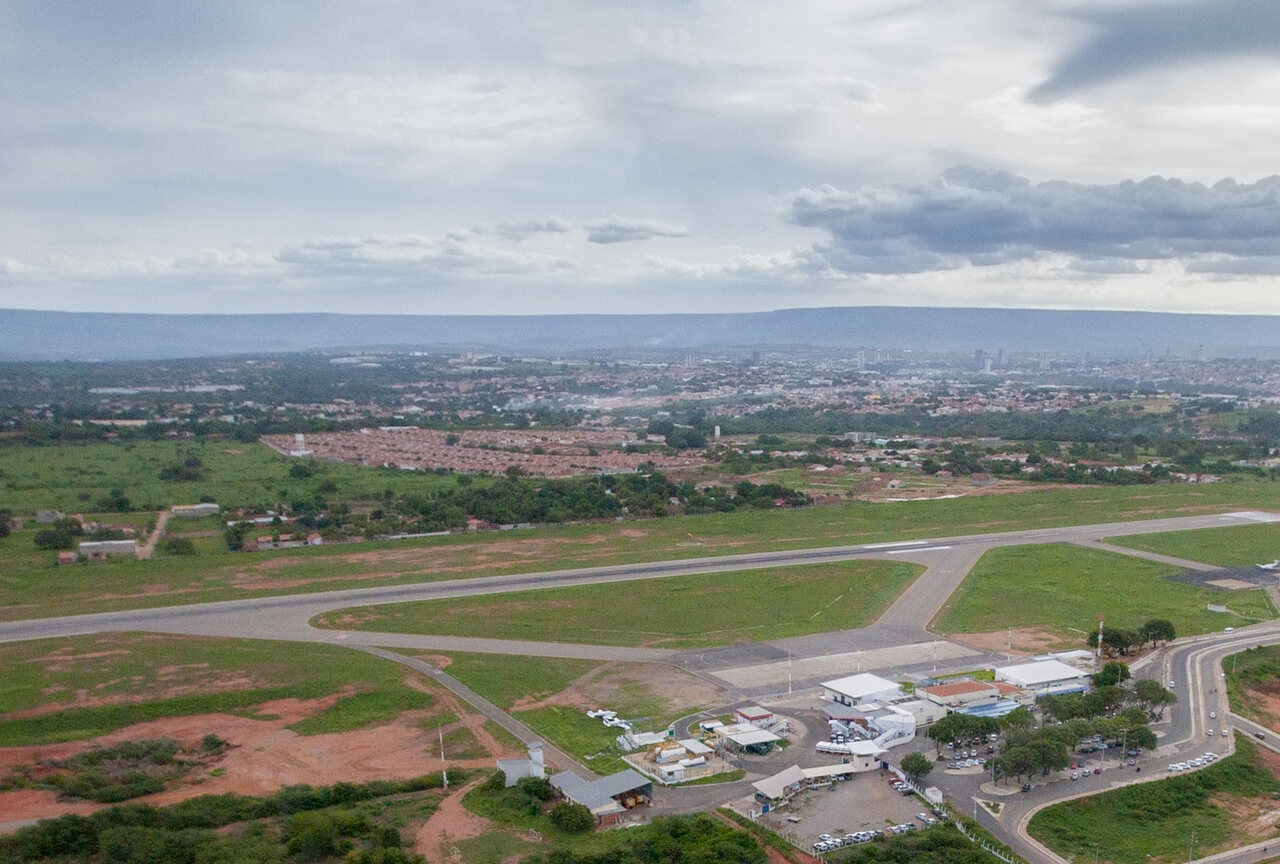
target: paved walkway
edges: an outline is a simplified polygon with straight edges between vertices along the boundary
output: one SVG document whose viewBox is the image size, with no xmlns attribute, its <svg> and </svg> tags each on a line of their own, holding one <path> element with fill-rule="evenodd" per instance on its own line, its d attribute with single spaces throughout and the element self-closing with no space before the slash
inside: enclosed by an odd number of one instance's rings
<svg viewBox="0 0 1280 864">
<path fill-rule="evenodd" d="M 165 510 L 158 514 L 154 529 L 143 545 L 138 548 L 136 556 L 139 560 L 151 560 L 158 541 L 163 535 L 167 522 L 171 515 L 171 511 Z"/>
<path fill-rule="evenodd" d="M 351 646 L 362 651 L 406 666 L 426 675 L 458 696 L 527 745 L 536 742 L 542 744 L 544 752 L 553 763 L 586 779 L 594 779 L 597 775 L 581 764 L 564 751 L 546 741 L 544 737 L 517 720 L 461 682 L 429 663 L 394 652 L 367 646 Z"/>
</svg>

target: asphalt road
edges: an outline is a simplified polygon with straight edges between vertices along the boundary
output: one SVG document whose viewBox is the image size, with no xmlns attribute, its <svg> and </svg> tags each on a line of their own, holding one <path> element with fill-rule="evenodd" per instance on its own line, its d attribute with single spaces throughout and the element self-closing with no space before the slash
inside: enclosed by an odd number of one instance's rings
<svg viewBox="0 0 1280 864">
<path fill-rule="evenodd" d="M 1140 774 L 1113 759 L 1087 755 L 1079 758 L 1088 768 L 1103 767 L 1100 776 L 1082 772 L 1079 781 L 1070 781 L 1064 771 L 1048 783 L 1037 781 L 1028 794 L 994 795 L 980 790 L 988 775 L 957 775 L 941 772 L 930 775 L 929 781 L 946 791 L 950 800 L 962 808 L 975 797 L 998 801 L 1002 806 L 998 819 L 982 810 L 976 810 L 979 822 L 1033 864 L 1064 864 L 1064 860 L 1029 837 L 1025 828 L 1037 811 L 1057 803 L 1119 787 L 1173 776 L 1166 766 L 1212 751 L 1223 757 L 1234 751 L 1234 741 L 1230 736 L 1224 741 L 1216 730 L 1235 727 L 1253 734 L 1252 724 L 1229 713 L 1221 672 L 1221 658 L 1253 646 L 1280 643 L 1280 620 L 1241 628 L 1232 634 L 1217 634 L 1181 640 L 1165 648 L 1157 660 L 1143 668 L 1138 677 L 1154 677 L 1166 686 L 1171 682 L 1179 700 L 1166 711 L 1166 720 L 1152 725 L 1160 740 L 1156 752 L 1143 755 Z M 1216 856 L 1213 860 L 1241 864 L 1274 858 L 1280 844 L 1259 844 Z M 1280 736 L 1267 732 L 1265 741 L 1280 751 Z M 1211 723 L 1216 735 L 1206 735 Z M 931 754 L 932 745 L 920 749 Z M 1209 711 L 1218 715 L 1210 722 Z"/>
<path fill-rule="evenodd" d="M 819 658 L 843 652 L 905 647 L 937 639 L 926 628 L 983 553 L 999 546 L 1050 543 L 1094 543 L 1108 537 L 1206 528 L 1280 520 L 1273 514 L 1248 512 L 1030 530 L 851 546 L 795 550 L 365 588 L 0 623 L 0 643 L 108 631 L 144 630 L 155 632 L 344 644 L 357 648 L 375 646 L 614 660 L 673 662 L 707 675 L 731 667 L 793 659 Z M 316 629 L 308 623 L 314 616 L 340 608 L 591 584 L 862 559 L 903 560 L 924 564 L 927 569 L 871 627 L 697 652 L 475 638 L 428 636 Z M 1163 730 L 1159 760 L 1166 762 L 1210 748 L 1202 738 L 1206 704 L 1225 706 L 1221 694 L 1200 692 L 1214 687 L 1213 659 L 1238 647 L 1280 641 L 1280 621 L 1243 629 L 1235 635 L 1173 646 L 1158 673 L 1173 681 L 1180 698 Z M 1062 861 L 1026 837 L 1025 824 L 1037 808 L 1077 795 L 1096 791 L 1113 781 L 1116 771 L 1065 785 L 1052 783 L 1025 795 L 1007 798 L 999 820 L 983 815 L 982 823 L 1035 864 Z M 697 792 L 698 805 L 718 787 L 708 786 Z M 947 786 L 954 794 L 965 794 L 964 780 Z M 443 682 L 469 700 L 458 681 Z M 522 727 L 511 730 L 525 740 L 534 733 Z M 474 697 L 481 710 L 493 707 Z M 1229 863 L 1253 861 L 1262 859 L 1243 857 Z M 796 688 L 815 682 L 800 680 Z"/>
<path fill-rule="evenodd" d="M 564 570 L 287 595 L 0 623 L 0 643 L 106 631 L 130 630 L 318 642 L 348 641 L 348 643 L 480 651 L 487 653 L 541 654 L 534 643 L 482 639 L 468 640 L 416 637 L 412 646 L 392 640 L 394 635 L 315 629 L 307 623 L 314 616 L 340 608 L 636 580 L 863 559 L 905 560 L 928 564 L 930 570 L 916 580 L 870 630 L 893 634 L 894 641 L 909 642 L 931 638 L 925 628 L 982 553 L 998 546 L 1095 540 L 1105 537 L 1243 524 L 1258 520 L 1247 515 L 1226 514 L 1043 529 L 888 543 L 772 552 Z M 673 653 L 621 648 L 631 660 L 657 660 L 672 657 Z M 583 656 L 583 646 L 560 646 L 550 656 Z M 600 659 L 620 659 L 613 648 L 600 654 Z M 875 644 L 892 644 L 880 635 Z"/>
</svg>

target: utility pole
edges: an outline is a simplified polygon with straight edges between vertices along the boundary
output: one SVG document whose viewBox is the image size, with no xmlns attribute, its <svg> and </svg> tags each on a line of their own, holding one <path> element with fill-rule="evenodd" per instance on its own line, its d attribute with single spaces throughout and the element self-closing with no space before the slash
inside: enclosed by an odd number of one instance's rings
<svg viewBox="0 0 1280 864">
<path fill-rule="evenodd" d="M 442 776 L 444 789 L 448 790 L 447 770 L 447 766 L 445 763 L 445 751 L 443 741 L 443 727 L 438 727 L 439 740 L 442 764 Z"/>
<path fill-rule="evenodd" d="M 1195 834 L 1194 829 L 1191 833 L 1191 838 L 1189 846 L 1188 855 L 1188 864 L 1192 861 L 1192 857 L 1195 840 Z"/>
</svg>

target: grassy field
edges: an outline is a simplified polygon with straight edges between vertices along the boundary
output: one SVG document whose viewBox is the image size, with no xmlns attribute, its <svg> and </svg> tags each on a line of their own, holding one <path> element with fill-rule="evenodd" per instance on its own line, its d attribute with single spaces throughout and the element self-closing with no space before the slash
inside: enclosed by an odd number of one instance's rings
<svg viewBox="0 0 1280 864">
<path fill-rule="evenodd" d="M 1055 805 L 1037 813 L 1030 823 L 1028 832 L 1060 855 L 1084 861 L 1093 855 L 1096 846 L 1098 860 L 1123 864 L 1143 864 L 1182 861 L 1192 849 L 1195 858 L 1276 836 L 1275 826 L 1260 827 L 1257 817 L 1275 810 L 1275 799 L 1280 796 L 1280 783 L 1273 775 L 1275 757 L 1264 757 L 1251 742 L 1237 734 L 1237 753 L 1210 767 L 1182 776 L 1118 789 Z"/>
<path fill-rule="evenodd" d="M 1109 538 L 1107 542 L 1115 545 L 1228 567 L 1250 567 L 1259 563 L 1268 563 L 1280 557 L 1280 523 L 1236 525 L 1220 528 Z"/>
<path fill-rule="evenodd" d="M 452 653 L 446 671 L 489 701 L 501 708 L 509 709 L 522 699 L 542 699 L 558 693 L 583 676 L 600 669 L 604 664 L 599 661 L 478 654 Z M 411 656 L 418 656 L 418 652 L 402 651 Z"/>
<path fill-rule="evenodd" d="M 701 683 L 691 675 L 662 667 L 668 678 L 656 675 L 654 664 L 611 664 L 595 661 L 451 653 L 447 672 L 597 772 L 610 773 L 626 767 L 614 742 L 619 732 L 586 715 L 581 704 L 588 699 L 592 705 L 616 711 L 623 718 L 634 720 L 641 731 L 663 729 L 676 719 L 708 706 L 689 703 L 689 687 Z M 577 698 L 565 699 L 565 691 L 571 689 Z"/>
<path fill-rule="evenodd" d="M 193 503 L 208 495 L 225 509 L 274 507 L 275 502 L 314 498 L 324 483 L 332 482 L 337 490 L 323 496 L 335 501 L 380 498 L 389 488 L 396 496 L 455 484 L 455 477 L 327 462 L 307 463 L 315 469 L 313 476 L 295 479 L 288 470 L 297 463 L 260 443 L 242 443 L 229 440 L 183 441 L 96 442 L 34 447 L 0 446 L 0 505 L 21 514 L 52 507 L 67 512 L 86 512 L 114 489 L 120 489 L 136 510 L 162 510 L 173 504 Z M 162 481 L 161 469 L 194 456 L 203 462 L 205 476 L 196 482 Z"/>
<path fill-rule="evenodd" d="M 1280 730 L 1280 646 L 1260 646 L 1224 658 L 1223 669 L 1226 676 L 1228 696 L 1233 711 L 1272 729 Z"/>
<path fill-rule="evenodd" d="M 256 717 L 255 705 L 282 698 L 318 698 L 350 688 L 351 695 L 290 727 L 300 734 L 342 731 L 392 719 L 404 710 L 430 708 L 435 697 L 404 685 L 405 670 L 378 658 L 348 649 L 290 643 L 126 633 L 111 633 L 58 639 L 0 644 L 0 739 L 0 747 L 85 739 L 155 718 L 227 711 Z"/>
<path fill-rule="evenodd" d="M 1261 589 L 1233 591 L 1193 586 L 1164 578 L 1179 571 L 1172 566 L 1111 552 L 1059 544 L 997 548 L 986 553 L 962 583 L 940 621 L 939 629 L 952 633 L 986 632 L 1008 628 L 1041 628 L 1060 635 L 1066 641 L 1083 642 L 1084 634 L 1096 629 L 1100 613 L 1115 627 L 1136 628 L 1152 617 L 1171 620 L 1180 635 L 1196 634 L 1224 626 L 1274 618 L 1275 612 Z M 1208 612 L 1207 603 L 1222 603 L 1237 615 Z"/>
<path fill-rule="evenodd" d="M 351 609 L 319 616 L 317 625 L 379 631 L 681 648 L 719 645 L 741 640 L 755 641 L 865 626 L 891 604 L 923 568 L 899 562 L 857 561 L 659 579 Z"/>
<path fill-rule="evenodd" d="M 0 620 L 174 604 L 551 569 L 883 541 L 1218 512 L 1273 505 L 1278 487 L 1268 482 L 1248 481 L 1199 486 L 1179 485 L 1036 490 L 1018 494 L 903 503 L 874 504 L 859 502 L 790 511 L 762 511 L 613 523 L 553 526 L 528 531 L 391 541 L 261 553 L 219 553 L 190 558 L 158 558 L 152 561 L 117 561 L 91 568 L 54 568 L 52 553 L 32 560 L 29 545 L 19 537 L 0 543 Z M 433 479 L 388 475 L 375 469 L 333 465 L 325 469 L 370 472 L 369 477 L 398 477 L 405 482 Z"/>
</svg>

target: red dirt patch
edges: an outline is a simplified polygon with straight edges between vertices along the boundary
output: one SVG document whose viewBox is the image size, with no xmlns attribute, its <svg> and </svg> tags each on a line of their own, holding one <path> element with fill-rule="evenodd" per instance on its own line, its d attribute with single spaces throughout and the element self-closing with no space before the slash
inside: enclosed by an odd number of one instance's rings
<svg viewBox="0 0 1280 864">
<path fill-rule="evenodd" d="M 161 806 L 201 795 L 228 793 L 261 796 L 293 784 L 329 785 L 340 781 L 363 782 L 384 779 L 404 779 L 442 770 L 435 742 L 435 732 L 421 729 L 418 723 L 427 716 L 459 706 L 445 698 L 434 710 L 407 712 L 389 723 L 346 732 L 301 737 L 285 726 L 332 706 L 341 693 L 319 699 L 307 700 L 285 699 L 257 706 L 260 713 L 276 715 L 275 719 L 256 719 L 224 714 L 211 714 L 161 719 L 131 726 L 95 739 L 36 747 L 0 748 L 0 777 L 18 765 L 46 759 L 63 759 L 96 746 L 107 746 L 130 740 L 164 737 L 176 739 L 186 750 L 197 750 L 204 735 L 214 733 L 232 745 L 215 764 L 219 777 L 203 771 L 186 784 L 136 800 Z M 0 793 L 0 813 L 15 820 L 90 812 L 104 806 L 85 802 L 60 802 L 53 793 L 25 791 Z M 483 727 L 483 718 L 461 710 L 454 710 L 482 746 L 502 755 L 508 754 Z M 449 761 L 450 766 L 471 768 L 492 767 L 492 758 Z"/>
<path fill-rule="evenodd" d="M 471 813 L 462 804 L 462 797 L 486 778 L 478 778 L 444 798 L 440 805 L 421 827 L 415 838 L 414 851 L 422 855 L 432 864 L 450 864 L 454 860 L 449 854 L 449 847 L 457 841 L 479 837 L 488 831 L 491 824 L 488 820 Z"/>
<path fill-rule="evenodd" d="M 1065 636 L 1049 629 L 1037 627 L 1012 628 L 1012 637 L 1013 653 L 1031 655 L 1058 648 L 1071 640 Z M 948 634 L 950 638 L 987 651 L 999 653 L 1009 651 L 1010 633 L 1008 629 L 987 632 Z"/>
</svg>

